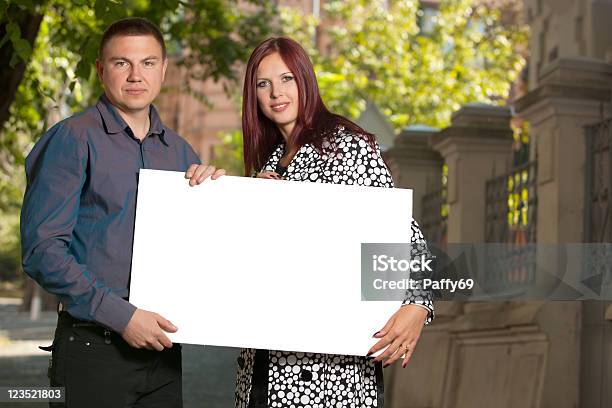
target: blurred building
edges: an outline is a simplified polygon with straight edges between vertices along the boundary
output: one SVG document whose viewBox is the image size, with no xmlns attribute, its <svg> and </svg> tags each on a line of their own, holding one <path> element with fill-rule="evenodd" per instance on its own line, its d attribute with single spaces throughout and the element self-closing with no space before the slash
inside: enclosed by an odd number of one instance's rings
<svg viewBox="0 0 612 408">
<path fill-rule="evenodd" d="M 225 91 L 223 82 L 217 83 L 212 80 L 202 81 L 189 81 L 187 87 L 188 74 L 183 67 L 179 67 L 171 58 L 163 91 L 156 103 L 158 107 L 163 120 L 180 134 L 185 137 L 198 153 L 204 162 L 210 162 L 213 155 L 213 147 L 220 142 L 218 138 L 219 132 L 235 130 L 241 128 L 240 113 L 240 102 L 242 78 L 238 81 L 239 85 L 232 88 L 234 95 L 230 96 Z M 318 14 L 320 9 L 320 0 L 279 0 L 277 4 L 301 9 L 306 13 Z M 204 94 L 210 104 L 208 106 L 200 101 L 194 94 Z"/>
<path fill-rule="evenodd" d="M 386 155 L 398 186 L 414 189 L 414 217 L 420 221 L 429 242 L 447 248 L 456 243 L 499 243 L 502 249 L 479 275 L 480 285 L 518 293 L 531 285 L 545 284 L 547 279 L 572 277 L 573 286 L 556 285 L 549 298 L 575 291 L 596 296 L 612 288 L 612 224 L 610 203 L 612 191 L 612 58 L 612 0 L 524 0 L 522 16 L 531 28 L 528 65 L 508 107 L 466 105 L 454 114 L 450 127 L 440 130 L 412 126 L 399 134 Z M 608 301 L 547 301 L 544 296 L 532 301 L 437 302 L 437 320 L 424 330 L 408 371 L 394 366 L 386 370 L 386 400 L 391 407 L 612 407 L 612 303 Z M 569 256 L 576 243 L 596 243 L 600 245 L 580 248 L 581 257 Z M 517 150 L 517 137 L 523 141 Z"/>
<path fill-rule="evenodd" d="M 606 0 L 524 0 L 525 6 L 525 19 L 531 28 L 532 38 L 530 45 L 531 62 L 528 69 L 529 87 L 530 91 L 537 87 L 545 67 L 561 59 L 571 57 L 590 58 L 602 61 L 612 62 L 612 26 L 609 21 L 612 11 L 612 1 Z"/>
<path fill-rule="evenodd" d="M 507 6 L 504 19 L 523 19 L 531 28 L 529 50 L 517 50 L 528 55 L 528 65 L 512 90 L 507 106 L 466 105 L 453 115 L 451 126 L 441 130 L 413 125 L 395 136 L 375 106 L 369 106 L 358 122 L 384 139 L 385 154 L 397 186 L 414 189 L 414 216 L 422 225 L 428 242 L 443 248 L 454 243 L 500 243 L 509 248 L 503 261 L 515 266 L 503 271 L 483 271 L 483 281 L 515 291 L 539 278 L 536 269 L 562 270 L 562 261 L 534 245 L 591 242 L 612 242 L 612 217 L 610 205 L 612 190 L 611 132 L 612 68 L 612 0 L 523 0 L 517 16 L 510 0 L 474 0 L 492 6 Z M 423 331 L 417 350 L 406 370 L 397 365 L 385 369 L 385 406 L 394 408 L 547 407 L 612 407 L 612 304 L 608 301 L 542 301 L 436 302 L 437 320 Z M 226 96 L 221 85 L 210 82 L 189 84 L 204 93 L 215 106 L 209 109 L 177 87 L 187 81 L 182 69 L 171 65 L 164 95 L 158 101 L 165 121 L 185 136 L 207 162 L 218 132 L 240 128 L 239 105 Z M 582 274 L 586 285 L 602 291 L 612 283 L 611 261 L 571 273 Z M 437 11 L 440 0 L 422 1 L 421 28 L 426 31 Z M 323 0 L 288 0 L 279 3 L 301 8 L 305 13 L 319 13 Z M 318 37 L 318 45 L 324 48 L 326 39 Z M 612 259 L 610 252 L 602 259 Z"/>
<path fill-rule="evenodd" d="M 190 80 L 184 67 L 178 66 L 171 58 L 166 76 L 164 87 L 156 103 L 163 121 L 181 135 L 186 138 L 204 162 L 208 163 L 211 159 L 213 146 L 219 143 L 217 136 L 219 132 L 234 130 L 240 128 L 240 117 L 239 102 L 231 99 L 224 90 L 223 83 L 210 80 L 204 82 Z M 197 92 L 206 96 L 208 105 L 198 99 Z"/>
</svg>

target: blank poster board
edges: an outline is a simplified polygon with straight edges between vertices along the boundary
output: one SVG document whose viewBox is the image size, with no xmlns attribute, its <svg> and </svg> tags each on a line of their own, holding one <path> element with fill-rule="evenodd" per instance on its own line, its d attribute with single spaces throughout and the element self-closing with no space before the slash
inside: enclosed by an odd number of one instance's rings
<svg viewBox="0 0 612 408">
<path fill-rule="evenodd" d="M 388 242 L 411 242 L 412 190 L 339 185 L 225 176 L 191 188 L 183 173 L 152 170 L 140 170 L 130 291 L 130 302 L 140 308 L 157 312 L 174 323 L 180 330 L 168 336 L 173 342 L 234 347 L 355 355 L 365 355 L 375 341 L 372 337 L 401 305 L 396 302 L 364 302 L 360 300 L 361 243 Z"/>
</svg>

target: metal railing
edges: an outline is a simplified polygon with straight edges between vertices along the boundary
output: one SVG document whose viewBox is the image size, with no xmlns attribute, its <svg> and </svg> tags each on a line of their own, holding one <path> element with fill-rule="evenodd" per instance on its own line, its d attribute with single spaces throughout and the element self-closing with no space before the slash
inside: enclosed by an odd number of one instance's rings
<svg viewBox="0 0 612 408">
<path fill-rule="evenodd" d="M 584 241 L 590 243 L 612 243 L 612 209 L 611 205 L 612 191 L 612 118 L 585 127 L 586 147 L 585 198 Z M 590 253 L 585 256 L 586 262 L 583 272 L 583 279 L 596 278 L 605 285 L 612 281 L 612 265 L 610 261 L 612 257 L 612 249 L 610 245 L 598 245 L 596 246 L 588 246 Z"/>
<path fill-rule="evenodd" d="M 423 196 L 422 201 L 422 207 L 421 228 L 426 240 L 428 243 L 444 247 L 447 241 L 447 221 L 448 215 L 447 190 L 444 186 Z"/>
<path fill-rule="evenodd" d="M 586 138 L 586 179 L 585 183 L 586 189 L 585 194 L 586 198 L 585 215 L 585 242 L 612 242 L 612 217 L 610 204 L 612 191 L 612 151 L 611 147 L 612 135 L 612 118 L 585 128 Z"/>
<path fill-rule="evenodd" d="M 510 291 L 517 290 L 533 281 L 535 277 L 536 259 L 535 246 L 530 244 L 536 242 L 537 212 L 537 161 L 532 161 L 514 168 L 506 174 L 486 181 L 485 234 L 486 242 L 503 244 L 488 252 L 486 262 L 490 267 L 484 278 L 485 285 L 494 288 L 503 288 Z"/>
</svg>

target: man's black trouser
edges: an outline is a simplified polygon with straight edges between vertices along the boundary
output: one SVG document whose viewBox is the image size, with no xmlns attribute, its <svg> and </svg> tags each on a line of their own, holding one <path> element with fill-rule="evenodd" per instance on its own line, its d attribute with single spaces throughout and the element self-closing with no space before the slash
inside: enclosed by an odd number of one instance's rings
<svg viewBox="0 0 612 408">
<path fill-rule="evenodd" d="M 85 408 L 97 408 L 158 407 L 169 408 L 182 407 L 181 358 L 181 348 L 179 344 L 161 352 L 132 348 L 117 334 L 95 324 L 74 319 L 67 312 L 60 312 L 52 348 L 52 358 L 49 370 L 50 386 L 55 387 L 65 387 L 65 403 L 51 403 L 50 407 Z"/>
</svg>

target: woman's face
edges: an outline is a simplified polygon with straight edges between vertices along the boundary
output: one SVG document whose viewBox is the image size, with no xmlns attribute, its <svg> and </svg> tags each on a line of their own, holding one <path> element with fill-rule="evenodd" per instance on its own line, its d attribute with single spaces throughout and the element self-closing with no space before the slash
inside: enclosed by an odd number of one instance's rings
<svg viewBox="0 0 612 408">
<path fill-rule="evenodd" d="M 297 84 L 293 73 L 289 69 L 282 59 L 279 53 L 274 53 L 263 58 L 258 67 L 256 75 L 257 98 L 259 107 L 265 116 L 275 123 L 279 128 L 285 139 L 287 139 L 294 127 L 298 114 L 298 104 L 299 100 Z"/>
</svg>

